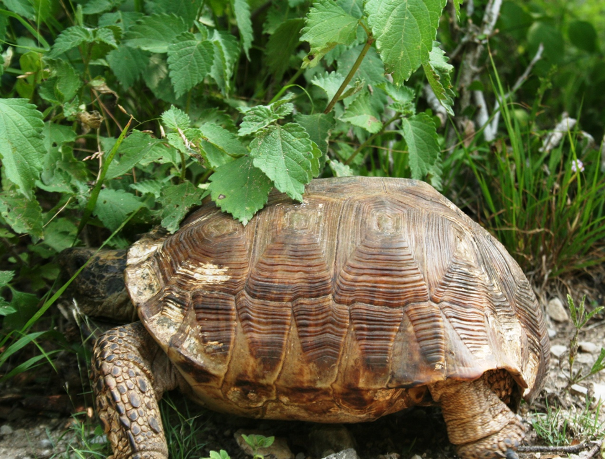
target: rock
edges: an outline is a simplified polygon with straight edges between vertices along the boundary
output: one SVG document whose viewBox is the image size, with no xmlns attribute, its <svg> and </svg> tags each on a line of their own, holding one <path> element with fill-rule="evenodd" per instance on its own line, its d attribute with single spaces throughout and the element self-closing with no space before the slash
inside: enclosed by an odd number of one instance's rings
<svg viewBox="0 0 605 459">
<path fill-rule="evenodd" d="M 578 353 L 576 357 L 575 362 L 583 364 L 592 365 L 594 364 L 595 358 L 592 354 L 584 353 Z"/>
<path fill-rule="evenodd" d="M 289 448 L 285 438 L 276 437 L 272 445 L 266 448 L 258 448 L 257 453 L 263 456 L 271 455 L 275 459 L 295 459 L 294 455 Z M 259 432 L 254 432 L 241 429 L 234 433 L 235 440 L 242 451 L 249 456 L 254 456 L 255 453 L 250 445 L 248 445 L 242 436 L 242 434 L 247 435 L 259 434 Z"/>
<path fill-rule="evenodd" d="M 309 434 L 310 448 L 309 448 L 311 455 L 318 457 L 324 457 L 327 450 L 331 450 L 335 452 L 342 452 L 346 450 L 354 448 L 356 446 L 354 438 L 347 428 L 341 425 L 325 425 L 313 431 Z"/>
<path fill-rule="evenodd" d="M 356 452 L 354 448 L 349 448 L 347 449 L 334 454 L 330 454 L 329 456 L 326 456 L 322 459 L 359 459 L 359 457 Z"/>
<path fill-rule="evenodd" d="M 560 299 L 555 297 L 548 302 L 546 309 L 547 314 L 554 320 L 558 322 L 565 322 L 569 321 L 569 317 L 565 307 Z"/>
<path fill-rule="evenodd" d="M 571 386 L 570 390 L 572 394 L 583 396 L 586 396 L 588 392 L 588 389 L 578 384 L 575 384 Z"/>
<path fill-rule="evenodd" d="M 551 348 L 551 354 L 556 357 L 559 358 L 566 352 L 567 352 L 567 347 L 563 345 L 552 345 Z"/>
<path fill-rule="evenodd" d="M 422 457 L 416 454 L 417 455 L 412 456 L 412 458 L 410 459 L 422 459 Z"/>
<path fill-rule="evenodd" d="M 550 328 L 546 331 L 548 331 L 549 338 L 552 339 L 557 336 L 557 331 L 554 329 L 550 329 Z"/>
<path fill-rule="evenodd" d="M 43 448 L 52 448 L 53 444 L 52 443 L 49 439 L 45 438 L 41 440 L 40 441 L 40 447 Z"/>
<path fill-rule="evenodd" d="M 579 344 L 579 348 L 580 352 L 583 352 L 592 354 L 596 353 L 600 350 L 599 349 L 597 345 L 591 342 L 580 342 Z"/>
<path fill-rule="evenodd" d="M 601 384 L 593 383 L 593 389 L 595 401 L 602 400 L 600 401 L 605 401 L 605 384 Z"/>
<path fill-rule="evenodd" d="M 5 435 L 9 435 L 13 433 L 13 429 L 8 425 L 2 425 L 0 428 L 0 435 L 4 436 Z"/>
</svg>

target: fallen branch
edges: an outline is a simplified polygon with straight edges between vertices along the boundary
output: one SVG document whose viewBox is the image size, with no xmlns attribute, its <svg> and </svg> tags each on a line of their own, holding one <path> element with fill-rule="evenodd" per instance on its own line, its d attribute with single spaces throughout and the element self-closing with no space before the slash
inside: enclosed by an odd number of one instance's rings
<svg viewBox="0 0 605 459">
<path fill-rule="evenodd" d="M 561 120 L 555 127 L 551 132 L 549 132 L 544 140 L 543 146 L 540 149 L 541 152 L 550 152 L 559 145 L 564 136 L 569 130 L 573 129 L 578 120 L 570 118 L 566 112 L 564 112 Z"/>
<path fill-rule="evenodd" d="M 544 453 L 577 453 L 587 448 L 591 444 L 587 443 L 576 444 L 578 445 L 564 446 L 522 446 L 518 447 L 517 451 L 523 453 L 537 452 Z M 598 441 L 590 451 L 595 447 L 598 449 L 602 443 Z"/>
</svg>

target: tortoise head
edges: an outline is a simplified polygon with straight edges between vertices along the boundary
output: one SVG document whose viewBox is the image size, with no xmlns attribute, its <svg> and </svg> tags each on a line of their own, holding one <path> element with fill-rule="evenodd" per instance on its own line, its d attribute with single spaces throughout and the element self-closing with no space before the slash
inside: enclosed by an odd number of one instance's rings
<svg viewBox="0 0 605 459">
<path fill-rule="evenodd" d="M 70 285 L 68 292 L 76 301 L 79 307 L 86 315 L 98 318 L 110 319 L 117 322 L 128 322 L 136 320 L 136 312 L 128 296 L 125 286 L 123 273 L 126 266 L 127 250 L 106 250 L 95 253 L 96 249 L 80 248 L 71 248 L 63 251 L 59 256 L 59 262 L 65 280 L 69 279 L 81 268 L 86 265 Z"/>
</svg>

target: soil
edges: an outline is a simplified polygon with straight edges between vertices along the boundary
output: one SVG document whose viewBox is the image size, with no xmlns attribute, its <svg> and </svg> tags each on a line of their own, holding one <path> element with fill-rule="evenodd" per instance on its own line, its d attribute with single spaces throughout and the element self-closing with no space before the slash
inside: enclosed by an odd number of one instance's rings
<svg viewBox="0 0 605 459">
<path fill-rule="evenodd" d="M 47 364 L 12 379 L 0 389 L 0 458 L 32 459 L 84 457 L 103 457 L 110 452 L 93 413 L 90 393 L 86 383 L 87 368 L 81 364 L 86 358 L 63 350 L 55 359 L 56 372 Z M 163 403 L 164 410 L 172 411 L 175 426 L 179 417 L 168 404 L 172 405 L 190 421 L 176 434 L 182 437 L 196 436 L 197 446 L 187 451 L 178 451 L 181 458 L 207 458 L 210 450 L 224 449 L 235 459 L 248 457 L 237 444 L 234 435 L 238 430 L 285 438 L 293 455 L 299 458 L 316 458 L 311 455 L 310 432 L 328 428 L 320 424 L 246 419 L 207 411 L 188 402 L 178 394 L 170 393 L 169 404 Z M 350 425 L 345 427 L 354 440 L 354 446 L 360 459 L 408 459 L 415 455 L 428 459 L 440 459 L 456 456 L 448 441 L 444 422 L 438 408 L 413 408 L 413 409 L 387 416 L 373 423 Z M 531 406 L 522 403 L 519 413 L 527 427 L 526 445 L 545 445 L 545 441 L 536 434 L 530 422 L 552 407 L 561 408 L 561 425 L 565 416 L 576 420 L 579 414 L 587 410 L 586 396 L 581 389 L 585 389 L 589 397 L 597 396 L 605 387 L 605 370 L 585 380 L 571 392 L 568 388 L 568 352 L 559 357 L 552 355 L 551 368 L 544 390 Z M 579 352 L 574 368 L 587 373 L 605 345 L 605 319 L 602 314 L 590 322 L 580 333 L 578 341 L 593 343 L 597 349 L 590 353 Z M 571 322 L 555 323 L 548 318 L 548 327 L 552 333 L 551 344 L 569 347 L 574 330 Z M 595 440 L 569 421 L 567 428 L 569 441 L 575 443 Z M 598 416 L 594 424 L 600 428 L 601 438 L 605 432 L 605 410 L 600 410 L 594 401 L 588 404 L 589 416 Z M 566 454 L 520 453 L 522 459 L 567 457 Z M 75 450 L 96 450 L 97 453 L 75 454 Z M 184 431 L 191 425 L 196 434 Z"/>
</svg>

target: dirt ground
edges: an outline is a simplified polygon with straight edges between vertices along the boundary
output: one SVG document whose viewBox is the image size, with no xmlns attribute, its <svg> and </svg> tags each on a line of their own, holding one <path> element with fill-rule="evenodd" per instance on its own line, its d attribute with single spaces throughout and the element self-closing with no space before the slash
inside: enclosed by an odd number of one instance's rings
<svg viewBox="0 0 605 459">
<path fill-rule="evenodd" d="M 56 373 L 47 364 L 17 377 L 0 389 L 0 458 L 29 459 L 92 457 L 105 457 L 107 445 L 92 411 L 90 394 L 81 381 L 88 373 L 83 362 L 86 357 L 63 351 L 55 359 Z M 556 322 L 548 318 L 552 347 L 560 356 L 552 355 L 550 373 L 543 392 L 531 406 L 522 403 L 519 413 L 528 428 L 525 445 L 544 445 L 545 441 L 538 437 L 530 422 L 548 412 L 548 407 L 560 407 L 559 421 L 551 415 L 555 428 L 567 429 L 571 443 L 587 443 L 592 437 L 572 422 L 583 412 L 591 415 L 598 432 L 605 433 L 605 410 L 600 410 L 594 400 L 601 395 L 605 403 L 605 370 L 582 382 L 570 392 L 568 388 L 568 351 L 574 328 L 570 321 Z M 373 423 L 352 425 L 338 428 L 348 439 L 334 446 L 337 450 L 351 442 L 360 459 L 439 459 L 456 456 L 448 441 L 444 423 L 438 408 L 416 408 L 385 417 Z M 188 411 L 187 417 L 196 432 L 198 446 L 178 453 L 180 458 L 207 458 L 210 450 L 226 449 L 234 459 L 247 457 L 234 440 L 234 432 L 241 430 L 284 438 L 295 459 L 314 458 L 311 439 L 318 432 L 326 433 L 335 427 L 312 423 L 252 420 L 204 411 L 173 392 L 169 399 L 181 412 Z M 590 322 L 579 335 L 579 342 L 584 343 L 573 368 L 587 372 L 598 356 L 601 347 L 605 347 L 605 318 L 602 314 Z M 587 457 L 586 448 L 583 453 L 567 454 L 558 452 L 540 453 L 521 453 L 519 457 L 529 459 L 565 457 L 580 459 Z M 176 435 L 193 436 L 181 426 Z M 585 391 L 594 401 L 587 409 Z M 604 302 L 601 296 L 595 304 Z M 323 453 L 331 453 L 329 447 Z"/>
</svg>

